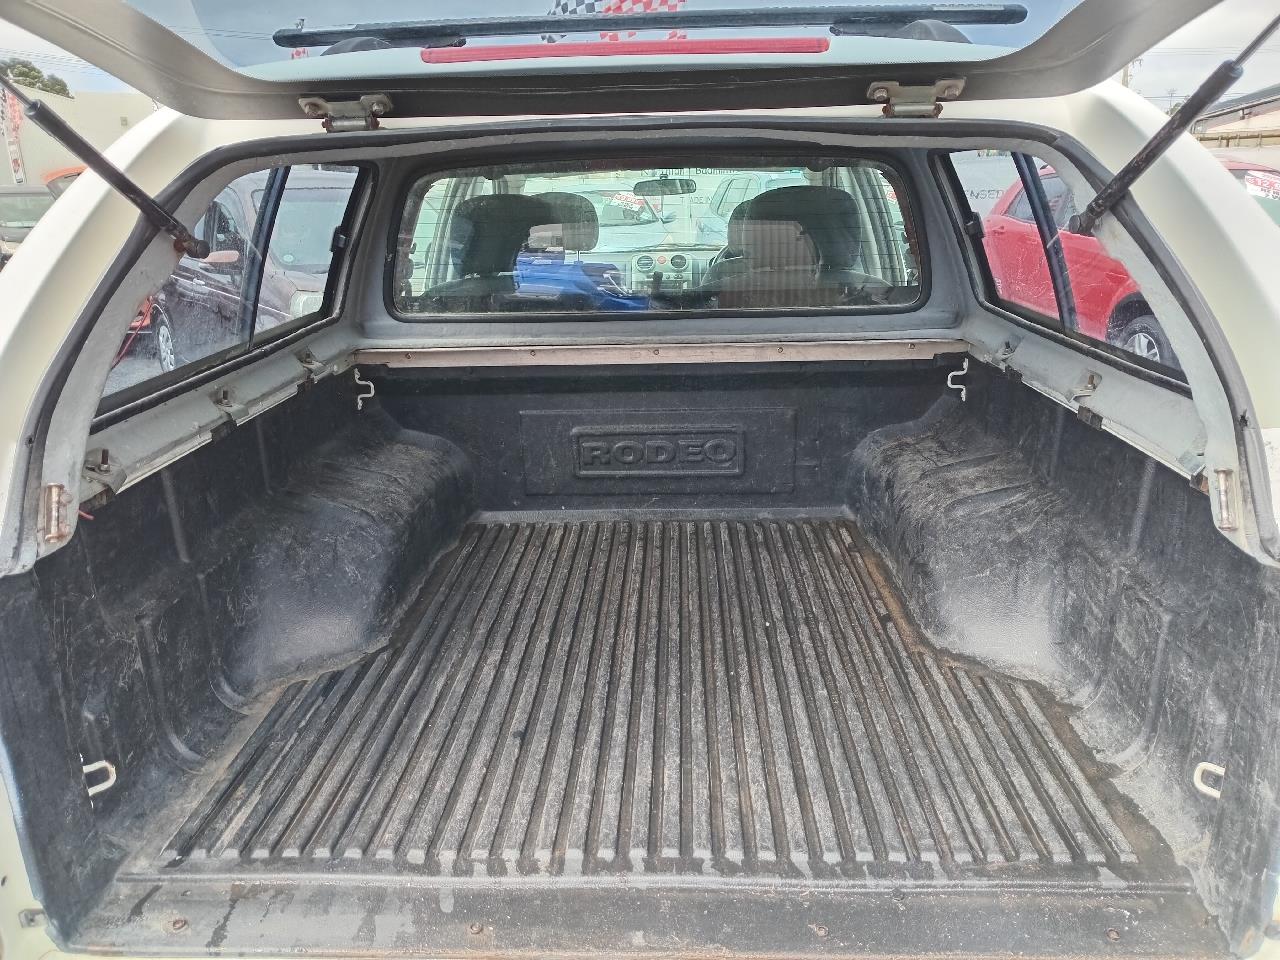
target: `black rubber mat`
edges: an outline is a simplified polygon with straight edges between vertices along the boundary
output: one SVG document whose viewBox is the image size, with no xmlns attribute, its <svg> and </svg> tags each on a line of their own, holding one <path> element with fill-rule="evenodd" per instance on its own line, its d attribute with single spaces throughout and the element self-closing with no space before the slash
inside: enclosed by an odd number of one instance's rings
<svg viewBox="0 0 1280 960">
<path fill-rule="evenodd" d="M 1134 873 L 1152 840 L 1075 740 L 1058 707 L 1029 685 L 941 655 L 917 639 L 879 564 L 850 520 L 837 519 L 723 519 L 473 523 L 431 574 L 422 622 L 409 641 L 348 669 L 289 689 L 164 850 L 160 870 L 197 870 L 200 862 L 236 860 L 236 869 L 332 870 L 342 864 L 454 876 L 583 875 L 631 872 L 850 879 L 889 875 L 986 879 Z"/>
</svg>

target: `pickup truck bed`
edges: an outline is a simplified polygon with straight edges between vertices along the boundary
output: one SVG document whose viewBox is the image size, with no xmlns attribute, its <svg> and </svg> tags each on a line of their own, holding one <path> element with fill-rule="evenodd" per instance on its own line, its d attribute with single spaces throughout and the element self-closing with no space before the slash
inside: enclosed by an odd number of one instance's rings
<svg viewBox="0 0 1280 960">
<path fill-rule="evenodd" d="M 496 518 L 470 524 L 430 577 L 422 616 L 400 645 L 341 671 L 290 687 L 154 862 L 159 869 L 199 876 L 224 870 L 227 858 L 247 858 L 246 871 L 364 869 L 370 860 L 413 873 L 449 877 L 574 877 L 644 873 L 857 884 L 868 879 L 999 881 L 998 868 L 1023 863 L 1025 879 L 1095 875 L 1099 865 L 1137 881 L 1160 876 L 1134 853 L 1159 843 L 1125 816 L 1105 777 L 1067 729 L 1061 710 L 1026 683 L 943 656 L 921 644 L 876 560 L 849 519 L 759 519 L 723 517 L 681 520 L 545 521 Z M 1133 843 L 1116 822 L 1130 821 Z"/>
<path fill-rule="evenodd" d="M 916 903 L 983 891 L 991 922 L 1006 897 L 1056 903 L 1073 922 L 1099 922 L 1122 901 L 1178 907 L 1184 956 L 1213 945 L 1187 877 L 1071 729 L 1068 710 L 1035 685 L 940 652 L 922 640 L 882 564 L 850 517 L 807 512 L 766 518 L 746 514 L 558 520 L 517 514 L 486 515 L 464 527 L 457 545 L 433 567 L 400 643 L 354 665 L 286 688 L 216 781 L 192 794 L 183 823 L 120 876 L 132 889 L 190 883 L 202 891 L 248 889 L 286 876 L 292 883 L 388 884 L 403 891 L 468 892 L 469 910 L 496 941 L 518 936 L 484 894 L 508 882 L 534 897 L 553 891 L 571 906 L 576 892 L 632 891 L 635 881 L 746 899 L 787 890 L 828 896 L 825 917 L 801 938 L 815 953 L 858 941 L 857 903 L 868 894 Z M 375 918 L 370 946 L 391 949 L 404 932 L 388 911 Z M 975 951 L 992 934 L 986 925 L 947 936 L 956 947 Z M 254 919 L 272 910 L 269 898 L 238 907 Z M 220 916 L 210 914 L 202 934 L 216 940 Z"/>
<path fill-rule="evenodd" d="M 49 696 L 21 678 L 44 662 L 80 709 L 66 724 L 83 760 L 110 757 L 120 778 L 110 791 L 25 814 L 78 898 L 51 907 L 66 944 L 88 951 L 246 953 L 298 950 L 347 956 L 721 953 L 764 956 L 1073 955 L 1092 942 L 1100 955 L 1221 956 L 1231 918 L 1204 904 L 1242 876 L 1226 869 L 1252 853 L 1232 840 L 1249 810 L 1194 793 L 1189 770 L 1225 736 L 1257 737 L 1264 724 L 1222 725 L 1246 647 L 1199 644 L 1174 567 L 1234 550 L 1197 518 L 1200 495 L 1008 381 L 971 374 L 968 404 L 945 391 L 946 361 L 899 365 L 613 373 L 368 371 L 378 396 L 358 413 L 349 379 L 325 382 L 98 508 L 78 544 L 37 567 L 29 594 L 8 594 L 8 615 L 37 617 L 48 639 L 9 661 L 17 698 Z M 20 778 L 60 777 L 48 751 L 17 754 Z M 117 549 L 131 538 L 151 548 L 127 570 Z M 55 855 L 75 830 L 88 837 L 70 862 Z M 1241 791 L 1271 774 L 1240 772 Z"/>
</svg>

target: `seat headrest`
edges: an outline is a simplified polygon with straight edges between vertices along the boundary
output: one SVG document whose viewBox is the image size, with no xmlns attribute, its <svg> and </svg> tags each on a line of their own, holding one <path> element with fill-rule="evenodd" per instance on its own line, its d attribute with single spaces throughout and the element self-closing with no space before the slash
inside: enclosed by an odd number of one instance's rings
<svg viewBox="0 0 1280 960">
<path fill-rule="evenodd" d="M 599 241 L 600 230 L 598 217 L 591 201 L 580 195 L 567 192 L 546 192 L 534 197 L 549 205 L 555 217 L 552 224 L 552 236 L 547 236 L 550 242 L 537 244 L 544 247 L 559 246 L 567 250 L 580 252 L 592 250 Z"/>
<path fill-rule="evenodd" d="M 750 201 L 743 201 L 735 206 L 727 222 L 727 248 L 736 256 L 740 255 L 744 244 L 743 229 Z"/>
<path fill-rule="evenodd" d="M 798 185 L 774 188 L 736 206 L 729 220 L 729 245 L 737 249 L 742 249 L 744 224 L 751 221 L 795 223 L 800 226 L 816 247 L 822 266 L 826 269 L 848 269 L 855 263 L 860 239 L 855 201 L 845 190 L 824 186 Z"/>
<path fill-rule="evenodd" d="M 460 203 L 450 223 L 449 244 L 457 261 L 460 276 L 500 274 L 513 271 L 519 254 L 528 242 L 532 229 L 558 221 L 550 205 L 536 198 L 515 194 L 496 194 L 469 198 Z"/>
<path fill-rule="evenodd" d="M 794 220 L 764 220 L 744 219 L 739 229 L 741 244 L 740 253 L 750 261 L 752 270 L 767 269 L 787 270 L 804 269 L 816 270 L 819 264 L 819 256 L 816 244 L 800 223 Z"/>
</svg>

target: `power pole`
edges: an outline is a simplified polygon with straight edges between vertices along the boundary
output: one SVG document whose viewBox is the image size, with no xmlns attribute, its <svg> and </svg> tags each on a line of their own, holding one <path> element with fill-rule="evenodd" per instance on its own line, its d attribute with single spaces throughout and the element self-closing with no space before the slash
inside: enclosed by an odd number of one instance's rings
<svg viewBox="0 0 1280 960">
<path fill-rule="evenodd" d="M 1121 83 L 1127 88 L 1131 86 L 1131 82 L 1133 69 L 1142 64 L 1142 59 L 1138 58 L 1125 64 L 1121 76 Z"/>
</svg>

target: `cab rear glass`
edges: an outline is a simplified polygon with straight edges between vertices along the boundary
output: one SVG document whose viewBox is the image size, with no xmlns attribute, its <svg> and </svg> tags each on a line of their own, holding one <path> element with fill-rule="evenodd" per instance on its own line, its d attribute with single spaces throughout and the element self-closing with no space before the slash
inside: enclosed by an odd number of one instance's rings
<svg viewBox="0 0 1280 960">
<path fill-rule="evenodd" d="M 922 298 L 922 252 L 904 183 L 893 168 L 870 158 L 835 162 L 735 161 L 724 166 L 624 167 L 614 163 L 506 166 L 435 173 L 422 177 L 410 188 L 396 238 L 387 296 L 394 315 L 410 321 L 459 314 L 487 316 L 534 313 L 579 315 L 783 311 L 879 312 L 914 308 Z"/>
</svg>

